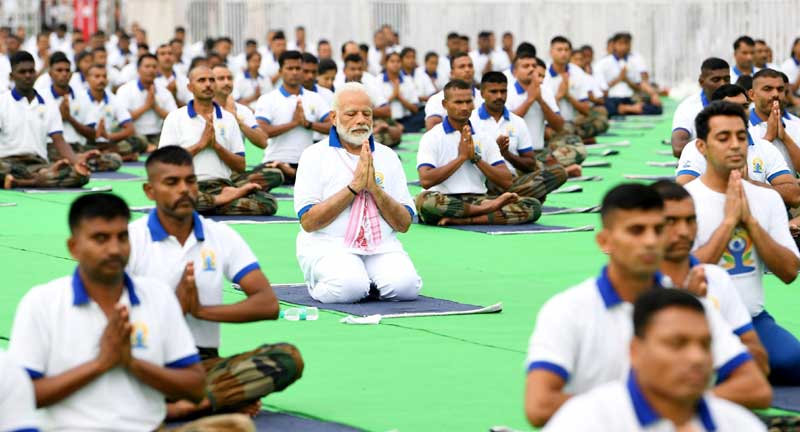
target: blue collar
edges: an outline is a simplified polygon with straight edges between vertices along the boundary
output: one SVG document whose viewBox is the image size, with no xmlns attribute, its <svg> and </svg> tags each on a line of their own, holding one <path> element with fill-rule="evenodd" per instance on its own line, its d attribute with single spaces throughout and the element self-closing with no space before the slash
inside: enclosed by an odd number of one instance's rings
<svg viewBox="0 0 800 432">
<path fill-rule="evenodd" d="M 554 69 L 553 65 L 552 63 L 548 69 L 550 76 L 554 78 L 560 74 Z M 566 66 L 566 72 L 568 76 L 569 74 L 569 62 Z"/>
<path fill-rule="evenodd" d="M 104 90 L 103 95 L 103 99 L 102 99 L 105 104 L 107 104 L 109 100 L 108 95 Z M 91 90 L 87 90 L 87 95 L 88 93 L 89 99 L 93 102 L 100 102 L 96 100 L 95 100 L 92 95 Z"/>
<path fill-rule="evenodd" d="M 738 76 L 744 75 L 742 71 L 738 68 L 738 65 L 734 65 L 733 70 L 734 73 Z M 755 66 L 752 67 L 752 71 L 751 73 L 746 75 L 746 76 L 750 76 L 754 75 L 755 71 Z"/>
<path fill-rule="evenodd" d="M 763 120 L 756 114 L 755 109 L 751 109 L 750 113 L 749 118 L 750 123 L 755 126 L 756 125 L 760 124 Z M 784 110 L 781 115 L 782 119 L 786 120 L 790 120 L 792 119 L 790 115 L 787 111 Z"/>
<path fill-rule="evenodd" d="M 81 82 L 85 83 L 86 81 L 85 77 L 83 73 L 79 71 L 78 73 L 81 80 Z"/>
<path fill-rule="evenodd" d="M 187 105 L 187 112 L 190 118 L 194 118 L 198 115 L 194 107 L 194 100 L 191 100 Z M 222 119 L 222 111 L 220 107 L 216 102 L 212 102 L 215 110 L 215 114 L 217 119 Z"/>
<path fill-rule="evenodd" d="M 445 134 L 449 134 L 453 132 L 456 132 L 457 130 L 453 128 L 449 122 L 449 119 L 446 115 L 442 123 Z M 468 124 L 473 135 L 475 134 L 475 131 L 470 121 L 468 119 Z"/>
<path fill-rule="evenodd" d="M 389 75 L 388 77 L 388 72 L 384 72 L 383 75 L 383 81 L 385 82 L 389 82 L 390 80 Z M 402 84 L 404 80 L 402 70 L 401 73 L 399 75 L 399 80 L 400 84 Z"/>
<path fill-rule="evenodd" d="M 486 120 L 490 118 L 491 116 L 486 107 L 485 103 L 479 107 L 478 111 L 478 115 L 481 120 Z M 504 105 L 502 117 L 507 121 L 511 120 L 510 119 L 510 114 L 507 108 Z"/>
<path fill-rule="evenodd" d="M 245 70 L 244 73 L 245 78 L 250 79 L 252 79 L 253 78 L 249 71 L 247 70 Z M 256 78 L 258 79 L 262 78 L 262 77 L 258 72 Z"/>
<path fill-rule="evenodd" d="M 526 92 L 526 89 L 520 84 L 518 80 L 515 80 L 515 82 L 514 86 L 517 93 L 518 94 L 522 94 Z"/>
<path fill-rule="evenodd" d="M 318 93 L 318 88 L 316 83 L 315 83 L 312 88 L 311 91 L 315 92 L 313 93 Z"/>
<path fill-rule="evenodd" d="M 51 93 L 54 99 L 55 100 L 56 100 L 61 97 L 56 91 L 53 84 L 50 87 Z M 68 88 L 71 99 L 75 99 L 75 95 L 73 89 L 69 85 Z"/>
<path fill-rule="evenodd" d="M 72 280 L 73 298 L 73 305 L 76 306 L 84 305 L 89 303 L 90 299 L 83 282 L 80 276 L 78 268 L 76 268 L 73 274 Z M 128 293 L 131 306 L 136 306 L 140 304 L 140 300 L 136 293 L 132 279 L 128 275 L 127 273 L 123 273 L 123 281 Z"/>
<path fill-rule="evenodd" d="M 791 55 L 790 57 L 794 62 L 796 66 L 800 66 L 800 60 L 798 60 L 798 59 L 793 56 L 795 55 Z"/>
<path fill-rule="evenodd" d="M 710 102 L 709 101 L 704 91 L 702 90 L 701 89 L 700 97 L 703 108 L 704 107 L 708 106 Z"/>
<path fill-rule="evenodd" d="M 612 54 L 612 55 L 617 62 L 621 59 L 615 54 Z M 629 54 L 628 54 L 623 57 L 622 56 L 622 61 L 623 60 L 627 61 L 629 56 Z"/>
<path fill-rule="evenodd" d="M 626 385 L 637 419 L 642 427 L 642 429 L 660 420 L 660 416 L 652 407 L 641 390 L 633 370 L 631 369 Z M 713 419 L 709 408 L 705 400 L 701 398 L 698 403 L 696 412 L 702 423 L 706 431 L 711 432 L 716 431 L 717 427 Z"/>
<path fill-rule="evenodd" d="M 438 77 L 438 72 L 436 71 L 432 72 L 434 73 L 429 73 L 426 69 L 425 72 L 430 78 L 437 79 Z"/>
<path fill-rule="evenodd" d="M 169 235 L 160 222 L 156 209 L 150 211 L 147 224 L 150 231 L 152 240 L 155 241 L 161 241 L 169 237 Z M 204 241 L 205 239 L 201 220 L 196 210 L 193 214 L 193 229 L 195 237 L 198 241 Z"/>
<path fill-rule="evenodd" d="M 689 262 L 690 268 L 692 268 L 700 264 L 700 262 L 695 256 L 690 254 L 689 257 Z"/>
<path fill-rule="evenodd" d="M 279 89 L 281 94 L 285 97 L 290 97 L 292 94 L 288 92 L 284 86 L 285 85 L 281 85 Z M 299 95 L 302 95 L 303 93 L 303 88 L 301 85 L 300 88 Z"/>
<path fill-rule="evenodd" d="M 24 96 L 14 88 L 11 92 L 12 96 L 15 100 L 16 101 L 20 101 Z M 44 99 L 40 96 L 36 90 L 34 89 L 33 91 L 38 103 L 44 105 L 45 103 Z"/>
<path fill-rule="evenodd" d="M 748 131 L 747 136 L 748 144 L 749 146 L 753 146 L 754 144 L 754 140 L 753 140 L 751 135 Z"/>
<path fill-rule="evenodd" d="M 174 77 L 176 77 L 177 76 L 175 71 L 174 70 L 173 68 L 171 76 Z M 157 77 L 160 77 L 164 76 L 161 72 L 157 72 Z"/>
<path fill-rule="evenodd" d="M 608 267 L 604 266 L 600 274 L 596 280 L 597 287 L 607 310 L 619 304 L 623 303 L 623 301 L 613 286 L 608 276 Z M 654 287 L 661 287 L 661 282 L 663 276 L 660 272 L 656 272 L 653 277 Z"/>
<path fill-rule="evenodd" d="M 344 148 L 342 145 L 340 140 L 338 136 L 338 133 L 335 126 L 332 126 L 329 132 L 329 146 L 337 148 Z M 370 150 L 375 151 L 375 145 L 374 138 L 371 134 L 369 138 Z"/>
<path fill-rule="evenodd" d="M 138 88 L 140 91 L 144 91 L 145 89 L 145 88 L 140 79 L 138 81 L 137 79 L 137 84 Z"/>
</svg>

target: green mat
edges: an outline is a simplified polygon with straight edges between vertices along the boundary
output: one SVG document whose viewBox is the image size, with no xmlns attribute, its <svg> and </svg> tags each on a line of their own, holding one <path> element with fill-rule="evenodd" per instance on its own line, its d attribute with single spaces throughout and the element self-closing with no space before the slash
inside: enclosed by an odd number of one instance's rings
<svg viewBox="0 0 800 432">
<path fill-rule="evenodd" d="M 536 236 L 490 236 L 414 224 L 410 232 L 400 237 L 423 279 L 425 295 L 474 304 L 504 303 L 504 312 L 494 315 L 397 320 L 374 326 L 349 326 L 338 323 L 340 313 L 321 311 L 319 321 L 283 321 L 238 325 L 223 325 L 222 355 L 246 350 L 264 342 L 291 342 L 298 346 L 307 362 L 303 378 L 286 390 L 263 400 L 270 410 L 298 413 L 373 431 L 430 431 L 453 430 L 486 431 L 497 424 L 520 430 L 530 430 L 523 413 L 524 363 L 527 344 L 539 307 L 553 294 L 596 275 L 605 259 L 596 247 L 593 233 L 582 232 Z M 0 336 L 8 336 L 17 302 L 29 287 L 69 273 L 74 267 L 66 248 L 68 205 L 76 196 L 55 194 L 39 195 L 0 191 L 0 203 L 15 202 L 17 206 L 0 208 L 0 261 L 4 262 L 4 286 L 0 293 Z M 584 176 L 602 175 L 602 181 L 580 183 L 583 193 L 550 196 L 545 205 L 557 207 L 584 207 L 598 204 L 607 188 L 624 181 L 623 174 L 672 175 L 673 169 L 647 166 L 644 161 L 659 160 L 657 152 L 665 149 L 660 140 L 670 137 L 671 114 L 655 122 L 653 129 L 630 131 L 611 125 L 617 136 L 601 137 L 599 142 L 632 141 L 629 147 L 614 147 L 621 153 L 613 158 L 613 168 L 585 168 Z M 273 283 L 293 283 L 303 279 L 295 258 L 296 225 L 235 225 L 249 243 Z M 800 296 L 771 276 L 766 279 L 767 300 L 771 313 L 787 328 L 800 334 Z M 133 206 L 150 206 L 139 183 L 93 181 L 90 186 L 110 185 Z M 543 216 L 540 223 L 574 227 L 600 223 L 598 214 Z M 400 154 L 409 181 L 417 180 L 414 152 Z M 280 201 L 278 215 L 294 216 L 291 201 Z M 420 135 L 411 135 L 400 146 L 416 151 Z M 261 161 L 261 151 L 248 145 L 248 163 Z M 242 295 L 229 288 L 225 294 L 225 301 L 239 301 Z M 674 112 L 675 101 L 666 101 L 665 112 Z M 124 171 L 140 175 L 144 169 L 125 167 Z M 411 187 L 412 195 L 420 192 L 420 187 Z"/>
</svg>

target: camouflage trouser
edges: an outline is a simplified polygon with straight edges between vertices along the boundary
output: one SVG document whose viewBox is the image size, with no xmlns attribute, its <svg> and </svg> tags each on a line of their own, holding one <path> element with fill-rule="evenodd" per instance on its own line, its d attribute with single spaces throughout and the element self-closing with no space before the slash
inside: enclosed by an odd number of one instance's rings
<svg viewBox="0 0 800 432">
<path fill-rule="evenodd" d="M 238 187 L 243 185 L 249 181 L 245 178 L 236 179 L 242 175 L 239 175 L 230 180 L 224 179 L 218 179 L 199 181 L 198 184 L 200 194 L 198 200 L 197 211 L 202 214 L 207 215 L 273 215 L 277 210 L 277 202 L 273 196 L 265 192 L 259 190 L 251 192 L 246 196 L 236 199 L 229 203 L 222 206 L 215 206 L 214 201 L 214 197 L 220 193 L 224 187 Z"/>
<path fill-rule="evenodd" d="M 564 167 L 574 164 L 580 164 L 587 158 L 587 150 L 581 138 L 577 134 L 569 132 L 568 127 L 565 130 L 552 136 L 548 143 L 548 152 L 541 152 L 539 156 L 541 160 L 545 161 L 548 155 L 552 155 L 555 160 Z"/>
<path fill-rule="evenodd" d="M 567 173 L 563 166 L 557 164 L 550 166 L 543 170 L 538 170 L 527 174 L 516 176 L 513 180 L 512 186 L 507 191 L 501 190 L 498 186 L 491 182 L 487 182 L 488 191 L 490 195 L 496 196 L 506 192 L 510 192 L 515 193 L 521 197 L 532 197 L 544 203 L 547 194 L 555 190 L 565 183 L 567 179 Z"/>
<path fill-rule="evenodd" d="M 767 427 L 769 432 L 800 432 L 800 416 L 794 415 L 784 415 L 772 416 L 764 414 L 756 414 L 759 418 Z"/>
<path fill-rule="evenodd" d="M 138 155 L 146 152 L 148 144 L 147 140 L 140 137 L 133 136 L 112 144 L 107 144 L 109 152 L 110 150 L 118 154 L 124 159 L 132 159 L 134 156 L 138 158 Z"/>
<path fill-rule="evenodd" d="M 401 139 L 393 139 L 390 135 L 389 131 L 384 132 L 376 133 L 375 132 L 374 137 L 375 141 L 389 147 L 393 147 L 398 145 L 401 141 Z M 396 121 L 392 119 L 375 119 L 374 122 L 373 129 L 377 128 L 379 125 L 386 124 L 390 126 L 396 126 Z"/>
<path fill-rule="evenodd" d="M 98 172 L 117 171 L 121 166 L 123 161 L 121 156 L 115 152 L 101 151 L 100 156 L 88 160 L 87 163 L 91 171 Z M 99 147 L 88 145 L 82 145 L 78 143 L 69 143 L 74 153 L 83 153 L 92 150 L 97 150 Z M 49 160 L 56 161 L 62 158 L 60 154 L 53 143 L 48 143 L 47 147 Z"/>
<path fill-rule="evenodd" d="M 0 176 L 5 177 L 5 175 L 10 174 L 17 179 L 31 180 L 32 179 L 37 180 L 33 186 L 47 188 L 59 188 L 80 187 L 88 183 L 90 177 L 81 175 L 73 169 L 71 165 L 67 164 L 54 171 L 50 169 L 51 164 L 41 157 L 33 154 L 22 154 L 24 155 L 9 156 L 4 158 L 0 158 Z"/>
<path fill-rule="evenodd" d="M 574 123 L 575 133 L 582 138 L 591 138 L 607 131 L 609 127 L 609 122 L 607 110 L 602 106 L 596 106 L 591 108 L 587 115 L 579 115 L 575 118 Z"/>
<path fill-rule="evenodd" d="M 224 358 L 216 356 L 214 349 L 201 349 L 202 364 L 207 373 L 205 391 L 214 412 L 234 410 L 260 399 L 274 392 L 281 391 L 299 379 L 302 375 L 304 367 L 302 356 L 295 346 L 286 343 L 266 344 L 251 351 Z M 212 355 L 203 355 L 210 351 Z"/>
<path fill-rule="evenodd" d="M 149 145 L 152 145 L 158 147 L 160 138 L 160 134 L 153 134 L 151 135 L 134 135 L 124 140 L 124 144 L 120 147 L 120 151 L 127 151 L 129 147 L 131 153 L 145 153 Z M 116 144 L 119 146 L 123 142 Z"/>
<path fill-rule="evenodd" d="M 463 218 L 468 217 L 465 212 L 465 207 L 469 205 L 478 205 L 485 201 L 494 197 L 483 194 L 454 194 L 448 195 L 431 191 L 423 191 L 414 198 L 420 221 L 425 224 L 435 225 L 443 218 Z M 541 202 L 535 198 L 529 197 L 520 197 L 517 202 L 505 205 L 497 211 L 488 214 L 489 224 L 506 225 L 512 225 L 533 222 L 541 216 Z"/>
</svg>

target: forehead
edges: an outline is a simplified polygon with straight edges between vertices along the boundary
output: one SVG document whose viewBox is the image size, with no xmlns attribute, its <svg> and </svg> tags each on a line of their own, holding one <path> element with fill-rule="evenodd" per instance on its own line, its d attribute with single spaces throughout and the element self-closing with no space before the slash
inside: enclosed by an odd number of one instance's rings
<svg viewBox="0 0 800 432">
<path fill-rule="evenodd" d="M 507 83 L 502 83 L 488 82 L 484 84 L 483 83 L 482 88 L 485 88 L 490 91 L 507 90 Z"/>
<path fill-rule="evenodd" d="M 459 67 L 472 66 L 472 61 L 470 57 L 468 56 L 463 56 L 454 60 L 453 64 L 455 68 Z"/>
<path fill-rule="evenodd" d="M 452 88 L 447 91 L 445 95 L 445 99 L 450 100 L 459 100 L 472 99 L 472 92 L 470 89 L 466 89 Z"/>
<path fill-rule="evenodd" d="M 211 70 L 207 67 L 200 66 L 194 69 L 190 74 L 190 80 L 193 81 L 204 79 L 208 79 L 213 77 Z"/>
<path fill-rule="evenodd" d="M 128 227 L 129 219 L 125 217 L 121 216 L 114 217 L 109 219 L 104 217 L 86 217 L 80 220 L 74 231 L 89 235 L 104 232 L 128 232 Z"/>
<path fill-rule="evenodd" d="M 668 216 L 688 214 L 691 215 L 695 213 L 694 203 L 692 197 L 688 197 L 678 200 L 664 200 L 664 214 Z"/>
<path fill-rule="evenodd" d="M 649 210 L 637 209 L 615 209 L 609 216 L 612 227 L 617 227 L 623 229 L 627 227 L 638 225 L 654 226 L 664 223 L 664 215 L 662 209 L 653 209 Z"/>
<path fill-rule="evenodd" d="M 339 95 L 339 103 L 340 111 L 358 110 L 371 109 L 371 101 L 369 95 L 363 92 L 357 91 L 346 91 Z"/>
<path fill-rule="evenodd" d="M 26 69 L 35 68 L 35 63 L 32 61 L 23 61 L 19 63 L 13 68 L 14 70 L 21 69 Z"/>
<path fill-rule="evenodd" d="M 767 86 L 774 87 L 779 87 L 784 85 L 783 79 L 780 77 L 759 77 L 758 79 L 754 80 L 753 85 L 755 87 Z"/>
<path fill-rule="evenodd" d="M 689 337 L 707 337 L 710 333 L 708 322 L 704 314 L 698 311 L 686 307 L 672 306 L 659 310 L 653 314 L 647 326 L 645 335 L 660 336 L 665 337 L 679 335 Z"/>
<path fill-rule="evenodd" d="M 712 117 L 709 121 L 709 131 L 713 133 L 737 131 L 736 132 L 747 130 L 744 121 L 741 117 L 735 116 L 720 115 Z"/>
<path fill-rule="evenodd" d="M 193 165 L 179 165 L 160 162 L 156 162 L 147 168 L 148 175 L 154 178 L 177 177 L 186 177 L 194 174 Z"/>
<path fill-rule="evenodd" d="M 228 68 L 224 67 L 215 67 L 213 70 L 213 74 L 217 77 L 228 77 L 232 76 L 232 74 Z"/>
</svg>

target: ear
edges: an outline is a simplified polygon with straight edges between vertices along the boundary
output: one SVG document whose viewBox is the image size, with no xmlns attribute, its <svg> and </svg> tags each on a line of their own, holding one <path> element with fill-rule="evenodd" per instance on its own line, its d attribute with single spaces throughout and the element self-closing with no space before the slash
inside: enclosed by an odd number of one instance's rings
<svg viewBox="0 0 800 432">
<path fill-rule="evenodd" d="M 143 190 L 145 194 L 149 200 L 153 201 L 155 200 L 154 195 L 154 193 L 152 185 L 148 182 L 143 183 Z"/>
<path fill-rule="evenodd" d="M 595 239 L 597 245 L 602 252 L 607 255 L 611 252 L 610 247 L 611 247 L 610 242 L 610 234 L 607 228 L 604 227 L 596 234 Z"/>
<path fill-rule="evenodd" d="M 699 138 L 696 141 L 696 147 L 699 152 L 705 157 L 707 157 L 707 145 L 705 141 Z"/>
<path fill-rule="evenodd" d="M 747 91 L 749 100 L 752 101 L 754 101 L 755 92 L 752 88 L 751 89 Z"/>
<path fill-rule="evenodd" d="M 68 252 L 69 250 L 71 256 L 77 260 L 77 256 L 76 241 L 73 235 L 71 235 L 67 240 L 67 244 Z"/>
<path fill-rule="evenodd" d="M 630 345 L 629 347 L 630 365 L 632 369 L 638 369 L 637 367 L 641 360 L 639 357 L 641 353 L 641 346 L 642 342 L 638 337 L 634 335 L 631 339 Z"/>
<path fill-rule="evenodd" d="M 332 125 L 336 125 L 336 111 L 332 110 L 329 113 L 329 117 L 331 124 Z"/>
</svg>

